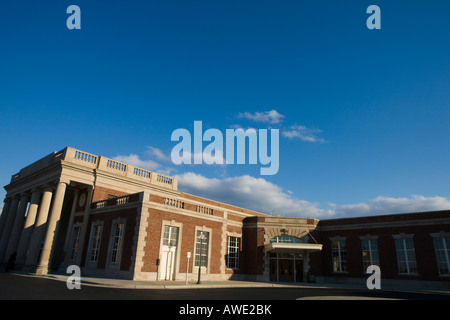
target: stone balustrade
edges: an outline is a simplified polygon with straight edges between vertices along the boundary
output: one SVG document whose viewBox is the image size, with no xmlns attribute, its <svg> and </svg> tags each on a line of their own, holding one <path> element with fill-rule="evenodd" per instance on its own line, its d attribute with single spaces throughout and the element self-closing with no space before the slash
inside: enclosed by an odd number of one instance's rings
<svg viewBox="0 0 450 320">
<path fill-rule="evenodd" d="M 12 176 L 11 183 L 13 183 L 49 166 L 53 165 L 61 161 L 71 163 L 92 169 L 96 169 L 116 175 L 144 182 L 177 191 L 178 183 L 177 179 L 173 178 L 128 164 L 109 158 L 92 154 L 72 148 L 67 147 L 59 152 L 54 152 L 34 163 L 24 168 L 18 173 Z"/>
<path fill-rule="evenodd" d="M 165 198 L 164 201 L 164 205 L 181 209 L 184 209 L 185 205 L 186 204 L 182 201 L 170 198 Z"/>
<path fill-rule="evenodd" d="M 94 202 L 91 205 L 91 209 L 98 209 L 108 207 L 124 205 L 130 203 L 137 202 L 141 200 L 142 200 L 143 194 L 142 192 L 139 193 L 131 194 L 119 197 L 112 198 Z"/>
</svg>

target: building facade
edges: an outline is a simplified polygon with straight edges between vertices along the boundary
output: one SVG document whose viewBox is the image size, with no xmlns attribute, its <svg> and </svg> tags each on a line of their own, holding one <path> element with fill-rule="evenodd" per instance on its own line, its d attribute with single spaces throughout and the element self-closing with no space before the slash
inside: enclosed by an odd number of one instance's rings
<svg viewBox="0 0 450 320">
<path fill-rule="evenodd" d="M 422 282 L 423 286 L 428 282 L 436 281 L 450 284 L 450 211 L 444 211 L 426 212 L 365 217 L 325 220 L 320 221 L 320 240 L 323 244 L 323 248 L 318 272 L 328 281 L 344 281 L 361 279 L 365 281 L 367 277 L 367 270 L 370 265 L 380 266 L 382 279 L 389 283 Z"/>
<path fill-rule="evenodd" d="M 7 192 L 0 221 L 0 260 L 4 265 L 15 260 L 15 269 L 40 274 L 51 272 L 64 272 L 69 265 L 80 265 L 83 274 L 142 280 L 196 280 L 200 274 L 202 280 L 242 279 L 286 282 L 365 280 L 367 276 L 367 266 L 380 265 L 383 279 L 425 281 L 449 283 L 450 253 L 450 211 L 328 220 L 276 217 L 178 191 L 177 179 L 68 147 L 51 154 L 20 170 L 5 188 Z"/>
</svg>

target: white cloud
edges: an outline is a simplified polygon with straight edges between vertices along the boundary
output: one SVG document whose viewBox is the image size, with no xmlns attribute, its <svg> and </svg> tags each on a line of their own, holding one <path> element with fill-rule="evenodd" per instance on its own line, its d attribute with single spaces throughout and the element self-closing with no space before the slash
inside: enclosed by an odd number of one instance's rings
<svg viewBox="0 0 450 320">
<path fill-rule="evenodd" d="M 119 161 L 140 168 L 152 171 L 155 171 L 161 174 L 168 175 L 172 174 L 173 172 L 173 168 L 165 166 L 164 166 L 160 163 L 151 159 L 147 159 L 145 160 L 141 159 L 139 155 L 135 154 L 132 154 L 128 155 L 119 155 L 113 158 L 113 160 Z"/>
<path fill-rule="evenodd" d="M 417 195 L 396 198 L 392 197 L 380 196 L 365 202 L 350 204 L 339 205 L 328 203 L 329 209 L 320 208 L 319 204 L 296 198 L 292 191 L 287 190 L 262 178 L 256 178 L 249 175 L 245 175 L 220 179 L 216 178 L 208 178 L 202 175 L 191 172 L 187 172 L 173 176 L 179 180 L 179 190 L 195 195 L 268 214 L 281 214 L 286 217 L 309 217 L 321 219 L 393 214 L 443 210 L 450 210 L 450 200 L 440 196 L 428 197 Z M 175 168 L 168 167 L 152 159 L 143 160 L 136 154 L 120 155 L 113 159 L 130 164 L 134 166 L 172 176 Z M 169 158 L 159 149 L 148 146 L 147 156 L 166 162 Z"/>
<path fill-rule="evenodd" d="M 294 125 L 289 127 L 289 129 L 284 130 L 281 132 L 282 136 L 287 137 L 285 138 L 293 139 L 297 138 L 303 141 L 310 142 L 324 143 L 325 141 L 323 138 L 317 137 L 316 133 L 318 133 L 323 132 L 319 129 L 313 129 L 300 125 Z"/>
<path fill-rule="evenodd" d="M 113 158 L 113 160 L 116 160 L 122 162 L 144 169 L 151 170 L 155 170 L 161 167 L 162 166 L 158 163 L 152 160 L 143 160 L 136 154 L 131 154 L 129 155 L 119 155 Z"/>
<path fill-rule="evenodd" d="M 199 174 L 189 172 L 175 176 L 179 181 L 179 189 L 185 192 L 248 209 L 257 211 L 262 213 L 273 214 L 281 213 L 284 217 L 305 217 L 324 218 L 333 216 L 333 211 L 318 208 L 317 205 L 304 200 L 297 199 L 286 192 L 280 187 L 262 178 L 257 178 L 247 175 L 222 179 L 212 178 L 207 178 Z"/>
<path fill-rule="evenodd" d="M 185 158 L 186 162 L 189 162 L 186 160 L 190 159 L 190 163 L 194 165 L 194 159 L 202 159 L 202 164 L 209 165 L 216 165 L 225 166 L 226 161 L 224 157 L 223 152 L 222 150 L 214 150 L 214 154 L 212 154 L 208 152 L 203 151 L 198 153 L 192 153 L 188 151 L 183 150 L 183 152 L 179 154 L 180 161 Z"/>
<path fill-rule="evenodd" d="M 253 113 L 247 112 L 237 114 L 239 118 L 243 118 L 258 122 L 265 122 L 269 123 L 274 124 L 280 123 L 285 116 L 280 114 L 275 110 L 270 110 L 272 111 L 257 112 Z"/>
<path fill-rule="evenodd" d="M 163 151 L 155 147 L 149 146 L 147 146 L 147 150 L 146 153 L 149 157 L 153 157 L 157 159 L 158 160 L 165 162 L 171 162 L 171 158 L 163 153 Z"/>
<path fill-rule="evenodd" d="M 415 195 L 408 198 L 378 197 L 369 201 L 355 204 L 341 205 L 329 204 L 330 209 L 321 208 L 319 204 L 296 198 L 290 190 L 286 190 L 262 178 L 257 178 L 247 175 L 222 179 L 208 178 L 196 173 L 189 172 L 175 176 L 179 181 L 179 190 L 199 196 L 268 214 L 280 213 L 285 217 L 309 217 L 321 219 L 352 217 L 360 217 L 374 215 L 382 215 L 419 212 L 445 210 L 450 210 L 450 200 L 444 197 L 428 197 Z"/>
<path fill-rule="evenodd" d="M 284 137 L 290 139 L 300 139 L 301 141 L 317 143 L 322 143 L 327 142 L 322 138 L 317 136 L 317 134 L 322 132 L 322 130 L 309 128 L 305 126 L 295 124 L 288 127 L 280 128 L 281 134 Z M 250 112 L 239 113 L 238 117 L 252 120 L 257 122 L 261 122 L 273 124 L 278 124 L 282 122 L 285 116 L 279 113 L 275 109 L 270 111 L 250 113 Z M 244 128 L 244 126 L 235 124 L 230 127 L 234 128 Z"/>
<path fill-rule="evenodd" d="M 243 131 L 250 130 L 248 129 L 257 131 L 259 130 L 253 127 L 248 126 L 244 126 L 237 124 L 233 124 L 235 125 L 230 125 L 229 127 L 236 130 L 238 129 L 242 129 Z"/>
<path fill-rule="evenodd" d="M 355 204 L 336 206 L 335 210 L 337 215 L 341 217 L 351 217 L 375 215 L 406 213 L 445 210 L 450 209 L 450 200 L 444 197 L 434 196 L 436 197 L 427 197 L 418 195 L 414 195 L 408 198 L 407 197 L 397 198 L 381 196 L 366 202 Z"/>
<path fill-rule="evenodd" d="M 173 164 L 171 157 L 167 155 L 161 150 L 151 146 L 146 146 L 147 150 L 143 154 L 149 159 L 143 159 L 138 155 L 133 153 L 128 155 L 120 155 L 113 157 L 113 160 L 119 161 L 134 166 L 144 169 L 157 172 L 166 175 L 170 175 L 177 171 L 168 164 Z M 223 168 L 227 167 L 225 166 L 226 161 L 221 150 L 215 150 L 214 154 L 207 152 L 202 152 L 202 163 L 206 165 L 217 165 Z M 184 157 L 190 158 L 192 164 L 194 163 L 194 159 L 198 154 L 189 153 L 188 151 L 184 151 Z"/>
</svg>

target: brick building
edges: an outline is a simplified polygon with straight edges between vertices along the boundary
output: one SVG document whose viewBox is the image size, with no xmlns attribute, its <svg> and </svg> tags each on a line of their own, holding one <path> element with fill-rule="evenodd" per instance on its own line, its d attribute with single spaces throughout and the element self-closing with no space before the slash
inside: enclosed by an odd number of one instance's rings
<svg viewBox="0 0 450 320">
<path fill-rule="evenodd" d="M 80 265 L 83 275 L 96 275 L 141 280 L 186 280 L 196 280 L 200 271 L 202 280 L 216 280 L 237 279 L 275 281 L 357 281 L 368 278 L 365 272 L 368 265 L 376 264 L 381 267 L 383 279 L 416 280 L 449 283 L 450 253 L 450 211 L 327 220 L 275 217 L 178 191 L 176 179 L 120 162 L 67 147 L 59 152 L 55 152 L 20 170 L 5 188 L 7 193 L 0 221 L 0 260 L 4 265 L 13 255 L 16 269 L 41 274 L 56 271 L 64 272 L 69 265 Z"/>
<path fill-rule="evenodd" d="M 317 272 L 329 281 L 346 281 L 350 278 L 354 280 L 367 278 L 366 270 L 368 266 L 373 264 L 380 266 L 382 278 L 391 283 L 399 282 L 395 280 L 407 280 L 416 282 L 421 281 L 424 285 L 428 281 L 440 281 L 450 284 L 450 210 L 440 211 L 351 218 L 324 220 L 320 221 L 320 240 L 323 245 L 322 253 L 317 262 Z"/>
</svg>

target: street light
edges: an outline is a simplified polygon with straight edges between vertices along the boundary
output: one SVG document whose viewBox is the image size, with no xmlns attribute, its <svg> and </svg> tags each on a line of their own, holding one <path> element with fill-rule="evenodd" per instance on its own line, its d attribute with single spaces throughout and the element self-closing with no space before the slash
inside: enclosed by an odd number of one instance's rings
<svg viewBox="0 0 450 320">
<path fill-rule="evenodd" d="M 201 274 L 202 258 L 203 242 L 206 238 L 203 232 L 200 232 L 199 238 L 200 240 L 199 258 L 198 278 L 198 280 L 197 284 L 201 284 Z"/>
</svg>

